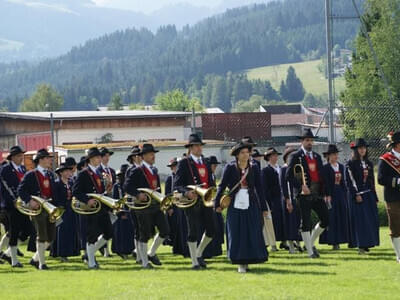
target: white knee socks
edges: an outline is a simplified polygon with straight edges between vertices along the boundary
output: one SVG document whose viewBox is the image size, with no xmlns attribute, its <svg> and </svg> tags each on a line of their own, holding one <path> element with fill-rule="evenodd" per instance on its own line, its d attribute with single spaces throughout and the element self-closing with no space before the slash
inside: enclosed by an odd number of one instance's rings
<svg viewBox="0 0 400 300">
<path fill-rule="evenodd" d="M 311 243 L 313 247 L 315 243 L 315 242 L 323 232 L 326 229 L 321 227 L 320 228 L 320 223 L 318 223 L 313 230 L 311 236 Z"/>
<path fill-rule="evenodd" d="M 199 265 L 198 264 L 197 255 L 197 242 L 188 242 L 188 246 L 190 255 L 192 261 L 192 265 L 195 266 Z"/>
<path fill-rule="evenodd" d="M 158 233 L 157 234 L 155 237 L 148 253 L 148 255 L 152 257 L 153 256 L 156 254 L 157 249 L 161 246 L 165 239 L 160 237 Z"/>
<path fill-rule="evenodd" d="M 308 255 L 311 256 L 313 253 L 311 239 L 310 232 L 301 232 L 301 235 L 304 243 L 307 250 Z"/>
<path fill-rule="evenodd" d="M 201 241 L 197 249 L 197 257 L 202 257 L 204 250 L 207 246 L 212 240 L 213 239 L 209 237 L 204 233 Z"/>
</svg>

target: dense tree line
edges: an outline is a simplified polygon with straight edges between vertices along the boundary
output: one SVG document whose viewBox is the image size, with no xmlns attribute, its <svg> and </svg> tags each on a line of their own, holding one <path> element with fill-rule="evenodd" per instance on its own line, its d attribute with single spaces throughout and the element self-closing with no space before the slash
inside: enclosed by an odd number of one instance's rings
<svg viewBox="0 0 400 300">
<path fill-rule="evenodd" d="M 254 94 L 273 93 L 266 83 L 252 83 L 250 88 L 248 80 L 233 80 L 233 74 L 249 68 L 300 61 L 304 59 L 320 57 L 325 51 L 324 10 L 323 1 L 307 0 L 287 0 L 285 1 L 232 9 L 221 15 L 209 18 L 191 27 L 185 27 L 179 32 L 174 26 L 163 26 L 155 34 L 146 29 L 131 29 L 120 31 L 89 41 L 82 46 L 73 48 L 69 53 L 56 59 L 50 59 L 34 65 L 0 66 L 0 106 L 13 110 L 18 109 L 21 100 L 30 95 L 39 83 L 50 83 L 65 99 L 64 110 L 93 109 L 96 104 L 107 105 L 114 93 L 119 93 L 126 104 L 137 103 L 152 104 L 158 93 L 178 89 L 188 94 L 198 94 L 204 106 L 217 106 L 229 111 L 236 101 L 247 99 Z M 354 37 L 358 28 L 358 21 L 350 20 L 335 24 L 334 33 L 334 42 L 344 48 Z M 334 2 L 334 13 L 345 14 L 352 10 L 351 1 L 339 0 Z M 280 99 L 269 94 L 262 97 L 268 99 Z M 249 89 L 268 89 L 255 93 Z"/>
</svg>

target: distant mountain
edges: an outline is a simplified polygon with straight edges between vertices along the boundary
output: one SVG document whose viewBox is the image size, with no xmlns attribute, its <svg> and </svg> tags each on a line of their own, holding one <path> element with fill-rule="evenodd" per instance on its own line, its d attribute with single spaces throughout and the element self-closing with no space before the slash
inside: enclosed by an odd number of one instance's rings
<svg viewBox="0 0 400 300">
<path fill-rule="evenodd" d="M 129 28 L 147 28 L 154 32 L 162 25 L 173 24 L 180 28 L 188 24 L 192 25 L 201 20 L 214 14 L 223 12 L 227 8 L 253 2 L 264 2 L 269 0 L 245 0 L 241 1 L 231 0 L 225 0 L 218 6 L 213 8 L 202 6 L 195 6 L 187 4 L 177 4 L 164 7 L 148 15 L 130 10 L 123 10 L 97 6 L 89 0 L 0 0 L 0 62 L 7 62 L 19 60 L 37 60 L 66 53 L 71 47 L 80 45 L 86 41 L 114 31 Z"/>
<path fill-rule="evenodd" d="M 210 76 L 226 76 L 230 72 L 238 72 L 251 68 L 302 61 L 306 59 L 319 58 L 325 54 L 325 36 L 324 5 L 323 1 L 313 0 L 287 0 L 283 2 L 273 2 L 266 4 L 230 9 L 226 13 L 205 19 L 193 26 L 186 26 L 180 31 L 174 26 L 164 26 L 155 32 L 145 29 L 132 29 L 119 31 L 88 41 L 80 47 L 75 47 L 65 55 L 33 65 L 22 64 L 0 65 L 0 105 L 12 110 L 17 109 L 22 97 L 30 94 L 40 82 L 48 82 L 65 96 L 65 108 L 72 109 L 87 107 L 81 102 L 95 98 L 103 105 L 108 103 L 113 93 L 118 92 L 123 96 L 125 103 L 138 102 L 151 104 L 158 92 L 179 88 L 193 95 L 203 97 L 204 87 Z M 351 43 L 359 28 L 358 20 L 346 20 L 334 24 L 334 43 L 343 48 Z M 352 10 L 352 4 L 347 0 L 336 0 L 334 8 L 334 14 L 348 15 Z M 226 99 L 225 83 L 219 81 L 218 92 L 209 88 L 210 94 L 220 95 L 214 99 Z M 244 80 L 237 88 L 237 94 L 248 85 Z M 205 104 L 218 105 L 218 100 L 212 101 L 206 100 Z M 234 100 L 247 99 L 236 95 Z M 359 4 L 364 0 L 356 0 Z"/>
</svg>

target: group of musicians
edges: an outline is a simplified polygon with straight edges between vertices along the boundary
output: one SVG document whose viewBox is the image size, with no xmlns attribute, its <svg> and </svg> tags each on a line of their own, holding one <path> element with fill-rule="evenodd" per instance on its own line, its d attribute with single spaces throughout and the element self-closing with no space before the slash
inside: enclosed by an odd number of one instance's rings
<svg viewBox="0 0 400 300">
<path fill-rule="evenodd" d="M 222 247 L 226 234 L 227 256 L 231 262 L 238 265 L 238 273 L 249 272 L 249 264 L 261 263 L 268 260 L 267 244 L 271 251 L 279 251 L 275 241 L 281 242 L 279 248 L 288 250 L 291 254 L 305 251 L 310 258 L 319 258 L 320 254 L 314 243 L 328 244 L 337 251 L 344 242 L 364 254 L 379 244 L 379 223 L 373 164 L 368 158 L 368 144 L 361 138 L 350 144 L 353 155 L 345 165 L 339 163 L 339 148 L 330 144 L 322 157 L 313 150 L 314 135 L 308 128 L 300 138 L 300 149 L 286 148 L 283 154 L 284 166 L 278 164 L 280 153 L 273 147 L 261 155 L 251 137 L 244 137 L 231 150 L 232 161 L 225 165 L 219 185 L 216 184 L 216 169 L 220 163 L 215 156 L 207 157 L 203 155 L 204 141 L 196 134 L 191 134 L 185 147 L 188 151 L 180 158 L 172 158 L 168 165 L 172 173 L 167 178 L 163 195 L 177 195 L 181 202 L 192 204 L 179 206 L 172 203 L 166 208 L 152 196 L 153 191 L 161 194 L 161 181 L 155 164 L 158 151 L 151 143 L 133 147 L 124 165 L 117 172 L 108 166 L 113 152 L 105 148 L 90 148 L 78 163 L 70 156 L 52 173 L 52 155 L 45 149 L 38 150 L 34 158 L 35 169 L 27 172 L 23 165 L 24 151 L 20 146 L 13 146 L 0 171 L 0 197 L 1 209 L 0 220 L 6 231 L 0 242 L 0 262 L 8 261 L 14 269 L 23 267 L 18 258 L 24 254 L 18 249 L 18 242 L 29 240 L 27 249 L 35 253 L 29 263 L 40 270 L 46 270 L 46 250 L 50 250 L 50 255 L 65 261 L 84 252 L 82 258 L 90 269 L 99 269 L 96 254 L 98 250 L 105 256 L 110 256 L 110 241 L 112 251 L 125 259 L 132 254 L 143 269 L 151 269 L 162 264 L 156 252 L 162 244 L 172 246 L 174 254 L 190 257 L 193 271 L 208 268 L 205 259 L 222 254 Z M 397 260 L 400 264 L 400 132 L 389 134 L 388 152 L 381 157 L 378 168 L 378 183 L 383 185 L 392 242 Z M 104 195 L 119 201 L 126 196 L 137 203 L 147 204 L 133 208 L 124 202 L 116 209 L 100 203 L 94 195 Z M 272 217 L 274 239 L 266 240 L 266 220 Z M 199 187 L 203 190 L 215 189 L 212 200 L 207 202 L 198 191 Z M 71 205 L 74 201 L 91 213 L 81 214 Z M 313 229 L 312 210 L 318 219 Z M 266 167 L 261 167 L 261 159 L 266 160 Z M 21 207 L 34 213 L 26 215 Z M 222 212 L 227 207 L 225 222 Z M 50 202 L 52 209 L 45 207 Z"/>
</svg>

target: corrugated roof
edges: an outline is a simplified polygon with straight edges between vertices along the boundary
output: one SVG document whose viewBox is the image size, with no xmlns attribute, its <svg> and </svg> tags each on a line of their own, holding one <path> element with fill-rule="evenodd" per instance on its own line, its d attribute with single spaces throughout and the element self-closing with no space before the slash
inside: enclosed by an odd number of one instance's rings
<svg viewBox="0 0 400 300">
<path fill-rule="evenodd" d="M 50 120 L 50 115 L 52 112 L 54 120 L 79 119 L 92 119 L 129 118 L 158 117 L 184 117 L 192 114 L 188 112 L 160 111 L 144 110 L 131 110 L 127 111 L 68 111 L 46 112 L 0 112 L 0 118 L 5 118 L 39 120 Z"/>
<path fill-rule="evenodd" d="M 293 114 L 287 113 L 289 114 L 272 114 L 271 117 L 271 125 L 274 126 L 286 126 L 302 124 L 306 123 L 307 124 L 311 124 L 318 123 L 321 121 L 321 117 L 315 115 L 297 114 Z"/>
</svg>

